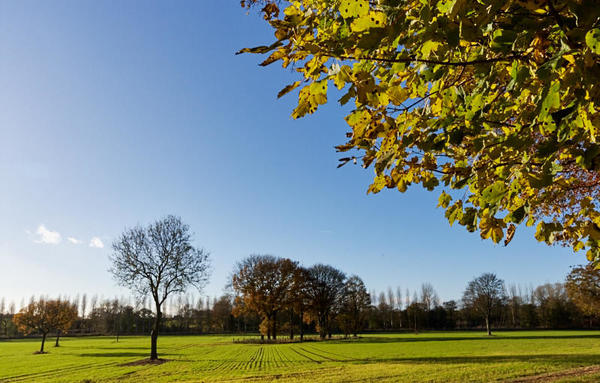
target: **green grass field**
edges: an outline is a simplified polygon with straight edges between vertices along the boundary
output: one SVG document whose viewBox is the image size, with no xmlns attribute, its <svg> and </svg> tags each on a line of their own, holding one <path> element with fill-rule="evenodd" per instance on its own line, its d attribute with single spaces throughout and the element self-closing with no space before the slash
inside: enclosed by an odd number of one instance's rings
<svg viewBox="0 0 600 383">
<path fill-rule="evenodd" d="M 518 381 L 586 381 L 593 382 L 600 381 L 600 368 L 592 367 L 585 370 L 581 367 L 600 365 L 600 332 L 580 331 L 537 331 L 533 332 L 498 332 L 496 336 L 488 337 L 478 333 L 442 333 L 367 335 L 359 339 L 270 345 L 232 343 L 232 336 L 160 336 L 159 341 L 159 356 L 170 360 L 162 365 L 126 365 L 148 357 L 149 337 L 122 337 L 118 343 L 111 337 L 85 338 L 63 338 L 61 347 L 54 348 L 51 338 L 47 344 L 48 354 L 34 355 L 39 346 L 38 339 L 0 341 L 0 382 L 150 382 L 268 381 L 278 379 L 286 381 L 345 381 L 461 382 Z M 556 373 L 544 377 L 539 374 Z"/>
</svg>

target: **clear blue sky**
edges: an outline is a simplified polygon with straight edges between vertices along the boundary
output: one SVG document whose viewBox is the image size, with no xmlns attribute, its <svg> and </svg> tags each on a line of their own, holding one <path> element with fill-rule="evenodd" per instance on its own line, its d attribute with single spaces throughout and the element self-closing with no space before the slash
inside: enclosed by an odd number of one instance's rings
<svg viewBox="0 0 600 383">
<path fill-rule="evenodd" d="M 563 280 L 571 265 L 585 262 L 584 254 L 538 244 L 528 230 L 519 230 L 514 241 L 505 249 L 457 227 L 450 228 L 441 210 L 435 208 L 437 196 L 416 187 L 404 195 L 392 190 L 369 196 L 365 193 L 373 171 L 350 165 L 336 170 L 338 156 L 333 147 L 345 140 L 344 110 L 332 103 L 313 116 L 296 121 L 289 117 L 297 95 L 275 100 L 277 91 L 296 78 L 292 72 L 275 65 L 259 68 L 260 56 L 233 54 L 241 48 L 271 42 L 271 33 L 257 13 L 246 14 L 237 0 L 157 2 L 147 1 L 0 1 L 0 295 L 16 301 L 34 294 L 122 294 L 107 272 L 111 241 L 125 228 L 170 214 L 180 215 L 193 229 L 197 244 L 212 252 L 213 276 L 204 293 L 212 296 L 220 294 L 234 263 L 250 253 L 268 253 L 295 259 L 306 265 L 322 261 L 363 277 L 369 289 L 382 290 L 388 286 L 415 289 L 424 281 L 432 282 L 442 299 L 459 298 L 467 280 L 483 272 L 495 272 L 509 283 L 534 284 Z"/>
</svg>

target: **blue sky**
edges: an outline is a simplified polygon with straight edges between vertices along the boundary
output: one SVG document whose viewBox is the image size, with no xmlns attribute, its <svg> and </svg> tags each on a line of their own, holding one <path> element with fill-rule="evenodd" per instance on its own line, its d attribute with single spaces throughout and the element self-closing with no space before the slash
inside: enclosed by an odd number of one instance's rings
<svg viewBox="0 0 600 383">
<path fill-rule="evenodd" d="M 178 215 L 193 228 L 197 244 L 212 253 L 213 275 L 203 295 L 219 295 L 235 262 L 252 253 L 268 253 L 297 260 L 306 265 L 322 261 L 363 277 L 369 289 L 382 290 L 390 286 L 413 290 L 423 282 L 431 282 L 443 300 L 459 297 L 468 280 L 483 272 L 495 272 L 509 283 L 528 285 L 562 280 L 572 265 L 585 262 L 584 254 L 536 243 L 530 230 L 520 229 L 507 249 L 483 240 L 459 227 L 450 227 L 437 207 L 437 195 L 416 187 L 404 194 L 392 190 L 369 196 L 365 193 L 374 171 L 350 165 L 336 170 L 338 155 L 333 148 L 345 140 L 344 110 L 335 104 L 327 105 L 315 115 L 295 121 L 289 117 L 297 96 L 293 94 L 277 101 L 276 92 L 297 77 L 277 65 L 259 68 L 260 56 L 233 54 L 241 48 L 269 43 L 273 36 L 258 14 L 240 9 L 238 0 L 157 2 L 147 1 L 4 1 L 0 1 L 0 244 L 0 296 L 18 302 L 23 296 L 85 293 L 111 296 L 123 294 L 108 274 L 110 243 L 123 229 L 170 214 Z"/>
</svg>

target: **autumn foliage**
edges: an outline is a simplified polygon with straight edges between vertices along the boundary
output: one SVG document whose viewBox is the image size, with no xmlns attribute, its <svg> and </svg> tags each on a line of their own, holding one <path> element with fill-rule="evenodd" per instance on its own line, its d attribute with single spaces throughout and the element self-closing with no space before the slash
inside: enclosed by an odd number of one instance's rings
<svg viewBox="0 0 600 383">
<path fill-rule="evenodd" d="M 590 318 L 600 315 L 600 270 L 596 269 L 593 265 L 589 264 L 588 265 L 575 267 L 569 274 L 566 281 L 565 286 L 569 296 L 581 311 Z"/>
<path fill-rule="evenodd" d="M 237 265 L 232 278 L 232 287 L 237 295 L 233 312 L 237 316 L 256 314 L 261 318 L 260 333 L 270 339 L 277 339 L 277 315 L 283 312 L 290 314 L 290 338 L 293 338 L 293 315 L 299 315 L 300 338 L 303 339 L 303 324 L 314 322 L 321 339 L 330 336 L 335 324 L 339 322 L 347 334 L 357 334 L 364 323 L 363 313 L 370 307 L 370 298 L 362 281 L 357 275 L 347 279 L 344 273 L 329 265 L 318 264 L 308 268 L 300 267 L 298 263 L 286 258 L 280 258 L 268 255 L 251 255 Z"/>
<path fill-rule="evenodd" d="M 509 243 L 521 225 L 536 226 L 535 238 L 548 244 L 558 243 L 579 250 L 586 248 L 589 261 L 600 261 L 600 130 L 600 25 L 600 7 L 593 1 L 550 0 L 433 1 L 411 0 L 302 0 L 298 1 L 246 1 L 244 7 L 260 3 L 264 16 L 275 34 L 274 42 L 240 51 L 270 55 L 260 64 L 264 66 L 277 62 L 298 72 L 298 80 L 283 88 L 278 97 L 299 88 L 297 105 L 291 114 L 294 119 L 313 113 L 337 91 L 339 104 L 352 107 L 345 119 L 350 129 L 346 142 L 337 146 L 338 151 L 346 153 L 340 164 L 360 161 L 365 168 L 373 167 L 375 174 L 368 193 L 377 193 L 386 187 L 403 192 L 412 185 L 419 184 L 428 190 L 440 193 L 439 202 L 450 224 L 457 223 L 495 242 Z"/>
<path fill-rule="evenodd" d="M 19 330 L 25 334 L 38 333 L 42 335 L 42 341 L 39 353 L 43 353 L 46 338 L 49 332 L 53 331 L 62 332 L 67 332 L 71 327 L 73 322 L 77 317 L 77 310 L 75 305 L 67 301 L 59 300 L 46 300 L 41 298 L 37 301 L 32 302 L 15 315 L 13 320 Z"/>
</svg>

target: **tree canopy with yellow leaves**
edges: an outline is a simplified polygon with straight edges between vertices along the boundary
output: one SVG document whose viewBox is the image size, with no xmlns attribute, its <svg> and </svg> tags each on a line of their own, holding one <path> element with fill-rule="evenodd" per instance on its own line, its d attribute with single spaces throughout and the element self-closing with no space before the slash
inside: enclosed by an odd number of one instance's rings
<svg viewBox="0 0 600 383">
<path fill-rule="evenodd" d="M 260 4 L 264 18 L 274 30 L 275 40 L 271 44 L 239 51 L 270 55 L 260 64 L 264 66 L 277 62 L 295 69 L 300 79 L 280 90 L 279 97 L 299 87 L 298 103 L 291 115 L 295 119 L 315 112 L 332 95 L 331 86 L 337 88 L 339 104 L 354 106 L 345 119 L 350 129 L 346 142 L 336 147 L 339 152 L 347 152 L 340 164 L 360 161 L 365 168 L 373 167 L 376 175 L 367 192 L 376 194 L 385 188 L 395 188 L 402 192 L 415 183 L 440 194 L 439 201 L 450 224 L 458 223 L 470 231 L 479 231 L 481 237 L 508 244 L 520 225 L 537 226 L 535 238 L 546 243 L 570 246 L 576 251 L 587 249 L 588 260 L 600 262 L 600 142 L 600 9 L 595 1 L 577 0 L 441 0 L 302 0 L 294 1 L 242 0 L 243 8 Z"/>
</svg>

